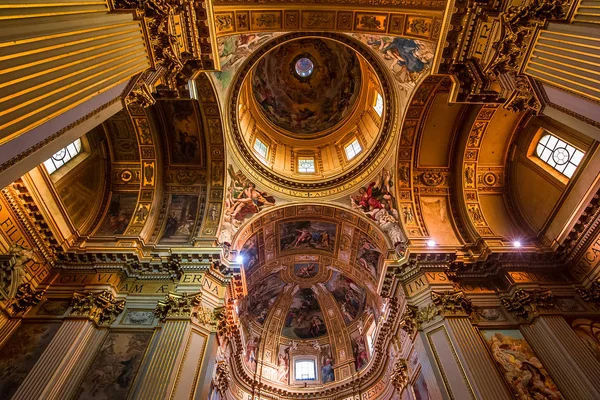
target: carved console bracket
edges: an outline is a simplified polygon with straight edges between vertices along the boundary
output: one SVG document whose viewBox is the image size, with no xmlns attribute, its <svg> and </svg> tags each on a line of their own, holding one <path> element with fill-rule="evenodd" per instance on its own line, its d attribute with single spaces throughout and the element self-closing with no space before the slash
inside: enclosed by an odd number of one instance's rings
<svg viewBox="0 0 600 400">
<path fill-rule="evenodd" d="M 501 301 L 506 310 L 512 313 L 518 319 L 527 322 L 531 322 L 538 314 L 539 310 L 548 310 L 554 308 L 554 296 L 550 290 L 529 290 L 519 289 L 509 298 L 502 298 Z"/>
<path fill-rule="evenodd" d="M 463 313 L 469 316 L 474 312 L 471 300 L 466 297 L 463 291 L 449 291 L 441 292 L 431 291 L 431 297 L 434 305 L 437 306 L 444 315 L 454 315 Z"/>
<path fill-rule="evenodd" d="M 391 382 L 396 389 L 397 389 L 398 393 L 402 393 L 402 392 L 409 382 L 408 366 L 407 365 L 406 360 L 402 359 L 398 359 L 395 363 L 392 371 L 390 376 Z"/>
<path fill-rule="evenodd" d="M 227 362 L 224 360 L 222 360 L 217 362 L 216 370 L 214 378 L 214 382 L 215 386 L 220 394 L 224 395 L 228 388 L 231 380 L 231 376 Z"/>
<path fill-rule="evenodd" d="M 76 292 L 73 294 L 71 315 L 84 316 L 88 317 L 99 325 L 109 325 L 113 323 L 121 312 L 125 309 L 126 300 L 117 300 L 113 294 L 109 290 L 105 290 L 99 293 L 95 293 L 91 292 L 83 293 Z"/>
</svg>

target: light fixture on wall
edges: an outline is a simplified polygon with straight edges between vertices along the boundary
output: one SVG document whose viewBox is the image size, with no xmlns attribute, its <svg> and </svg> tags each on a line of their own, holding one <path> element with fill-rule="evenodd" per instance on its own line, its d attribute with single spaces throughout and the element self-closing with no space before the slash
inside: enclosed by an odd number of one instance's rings
<svg viewBox="0 0 600 400">
<path fill-rule="evenodd" d="M 427 239 L 426 245 L 429 247 L 435 247 L 437 244 L 435 240 L 431 239 L 429 239 L 428 241 Z"/>
<path fill-rule="evenodd" d="M 518 248 L 522 247 L 521 246 L 521 242 L 517 240 L 516 240 L 512 242 L 513 247 Z"/>
<path fill-rule="evenodd" d="M 244 261 L 244 259 L 243 255 L 239 254 L 238 254 L 235 259 L 236 263 L 242 264 Z"/>
</svg>

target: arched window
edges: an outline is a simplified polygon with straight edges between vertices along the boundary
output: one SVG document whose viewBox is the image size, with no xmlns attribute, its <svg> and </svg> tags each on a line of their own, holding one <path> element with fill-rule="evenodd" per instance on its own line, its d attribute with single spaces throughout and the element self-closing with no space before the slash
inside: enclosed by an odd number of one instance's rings
<svg viewBox="0 0 600 400">
<path fill-rule="evenodd" d="M 584 153 L 561 139 L 551 134 L 545 134 L 540 139 L 536 148 L 536 155 L 544 162 L 566 177 L 571 178 L 584 155 Z"/>
<path fill-rule="evenodd" d="M 70 161 L 77 155 L 80 153 L 82 148 L 81 140 L 79 138 L 72 143 L 56 152 L 53 156 L 44 162 L 44 164 L 49 174 L 52 174 L 62 167 Z"/>
</svg>

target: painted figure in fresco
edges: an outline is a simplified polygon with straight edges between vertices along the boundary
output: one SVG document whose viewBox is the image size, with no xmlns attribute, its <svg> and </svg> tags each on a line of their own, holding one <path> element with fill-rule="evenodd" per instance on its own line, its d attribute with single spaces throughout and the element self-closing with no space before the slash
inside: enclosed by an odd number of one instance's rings
<svg viewBox="0 0 600 400">
<path fill-rule="evenodd" d="M 379 226 L 390 238 L 395 244 L 404 241 L 404 235 L 399 225 L 399 213 L 396 206 L 396 202 L 393 194 L 393 175 L 391 170 L 384 169 L 377 179 L 366 187 L 362 187 L 359 191 L 358 195 L 349 197 L 352 208 L 362 213 L 376 222 Z"/>
<path fill-rule="evenodd" d="M 234 218 L 239 219 L 243 219 L 246 214 L 252 214 L 260 212 L 260 206 L 270 206 L 274 205 L 274 201 L 271 201 L 264 197 L 262 193 L 257 190 L 255 184 L 251 182 L 249 182 L 242 192 L 241 192 L 235 197 L 233 209 L 228 211 L 232 216 Z"/>
<path fill-rule="evenodd" d="M 335 381 L 335 377 L 333 365 L 333 361 L 329 355 L 326 355 L 322 357 L 321 377 L 322 383 L 326 383 Z"/>
<path fill-rule="evenodd" d="M 316 272 L 316 265 L 314 264 L 308 264 L 310 265 L 302 266 L 300 269 L 297 274 L 299 277 L 308 278 L 313 277 Z"/>
<path fill-rule="evenodd" d="M 253 336 L 251 336 L 248 340 L 247 342 L 245 356 L 245 362 L 252 366 L 255 365 L 256 361 L 256 350 L 258 347 L 258 340 Z"/>
<path fill-rule="evenodd" d="M 174 214 L 175 213 L 172 213 L 168 215 L 167 220 L 165 227 L 165 231 L 163 235 L 164 238 L 168 238 L 174 235 L 177 230 L 178 224 L 178 222 Z"/>
<path fill-rule="evenodd" d="M 280 224 L 280 246 L 281 250 L 309 248 L 314 249 L 333 250 L 335 239 L 336 228 L 334 224 L 326 222 L 300 221 L 286 223 Z"/>
<path fill-rule="evenodd" d="M 358 251 L 357 260 L 363 267 L 365 270 L 369 271 L 374 278 L 376 278 L 378 274 L 378 267 L 380 259 L 382 255 L 381 251 L 365 237 L 362 237 L 360 247 Z"/>
<path fill-rule="evenodd" d="M 514 393 L 519 400 L 539 399 L 558 400 L 564 399 L 548 375 L 541 363 L 533 353 L 528 345 L 524 340 L 508 336 L 501 333 L 495 333 L 488 341 L 490 344 L 493 356 L 496 361 L 502 368 L 506 379 L 512 387 Z"/>
<path fill-rule="evenodd" d="M 361 370 L 367 364 L 368 360 L 368 355 L 366 346 L 364 338 L 361 334 L 355 338 L 353 338 L 352 342 L 355 360 L 355 366 L 357 371 Z"/>
<path fill-rule="evenodd" d="M 289 353 L 290 348 L 288 346 L 283 353 L 279 353 L 278 357 L 277 366 L 277 380 L 280 382 L 287 383 L 289 376 L 289 362 L 290 358 Z"/>
</svg>

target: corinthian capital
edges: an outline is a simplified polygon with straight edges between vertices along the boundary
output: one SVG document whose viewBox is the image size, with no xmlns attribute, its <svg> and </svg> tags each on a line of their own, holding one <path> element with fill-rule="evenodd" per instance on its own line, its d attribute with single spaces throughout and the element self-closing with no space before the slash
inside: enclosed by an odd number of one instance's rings
<svg viewBox="0 0 600 400">
<path fill-rule="evenodd" d="M 126 300 L 117 300 L 113 294 L 109 290 L 105 290 L 99 293 L 95 293 L 91 292 L 83 293 L 76 292 L 73 294 L 71 315 L 87 316 L 99 325 L 108 325 L 112 324 L 120 313 L 124 310 L 125 306 Z"/>
</svg>

